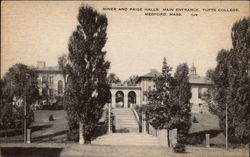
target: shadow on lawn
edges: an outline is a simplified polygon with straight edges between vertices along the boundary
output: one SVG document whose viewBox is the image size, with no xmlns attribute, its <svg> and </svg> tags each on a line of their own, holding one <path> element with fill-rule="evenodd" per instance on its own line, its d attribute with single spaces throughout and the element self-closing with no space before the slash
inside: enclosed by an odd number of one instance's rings
<svg viewBox="0 0 250 157">
<path fill-rule="evenodd" d="M 106 123 L 104 122 L 100 122 L 96 125 L 98 126 L 94 129 L 92 136 L 92 139 L 90 140 L 93 140 L 100 136 L 107 134 L 107 127 L 108 127 Z"/>
<path fill-rule="evenodd" d="M 69 130 L 65 130 L 57 132 L 54 133 L 41 136 L 33 138 L 32 137 L 32 142 L 44 142 L 53 141 L 53 138 L 57 136 L 64 135 L 65 134 L 66 135 L 68 131 Z"/>
<path fill-rule="evenodd" d="M 36 157 L 59 157 L 63 149 L 64 148 L 45 148 L 27 147 L 14 147 L 16 148 L 10 147 L 4 147 L 6 148 L 1 148 L 1 155 L 4 157 L 14 157 L 12 156 L 19 157 L 25 157 L 29 156 Z"/>
<path fill-rule="evenodd" d="M 7 131 L 7 133 L 6 135 L 5 131 L 0 132 L 0 137 L 5 137 L 7 135 L 7 137 L 10 137 L 14 136 L 23 135 L 23 129 L 21 128 L 17 128 L 19 129 L 11 129 Z M 41 130 L 47 129 L 53 126 L 53 124 L 47 124 L 49 125 L 35 126 L 29 127 L 29 130 L 30 128 L 32 132 L 38 131 Z"/>
</svg>

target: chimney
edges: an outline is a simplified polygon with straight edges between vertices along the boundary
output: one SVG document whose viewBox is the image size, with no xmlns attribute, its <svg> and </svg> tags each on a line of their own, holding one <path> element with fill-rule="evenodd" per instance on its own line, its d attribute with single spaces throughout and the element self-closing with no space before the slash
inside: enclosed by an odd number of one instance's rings
<svg viewBox="0 0 250 157">
<path fill-rule="evenodd" d="M 37 61 L 37 66 L 40 70 L 41 69 L 46 67 L 46 62 L 44 61 Z"/>
</svg>

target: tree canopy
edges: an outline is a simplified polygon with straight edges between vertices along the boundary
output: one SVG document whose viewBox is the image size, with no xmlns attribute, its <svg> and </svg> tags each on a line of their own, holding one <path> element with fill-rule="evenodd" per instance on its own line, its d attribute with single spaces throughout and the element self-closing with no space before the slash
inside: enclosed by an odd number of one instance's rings
<svg viewBox="0 0 250 157">
<path fill-rule="evenodd" d="M 150 122 L 155 128 L 160 129 L 166 129 L 168 130 L 176 128 L 179 130 L 179 135 L 186 135 L 191 125 L 190 116 L 191 107 L 190 105 L 191 93 L 191 89 L 188 78 L 188 74 L 189 70 L 187 64 L 185 63 L 178 66 L 174 76 L 171 76 L 171 72 L 172 68 L 168 65 L 165 57 L 163 61 L 162 71 L 161 75 L 154 78 L 155 85 L 155 89 L 149 93 L 149 105 L 146 110 L 147 110 L 148 117 Z M 183 138 L 178 142 L 183 142 Z M 168 139 L 169 142 L 169 136 Z"/>
<path fill-rule="evenodd" d="M 210 110 L 217 115 L 220 119 L 220 123 L 221 127 L 225 130 L 225 126 L 226 104 L 228 105 L 228 113 L 229 135 L 229 141 L 236 143 L 248 143 L 250 138 L 250 73 L 250 18 L 245 18 L 238 21 L 233 25 L 231 33 L 232 43 L 233 47 L 229 50 L 222 49 L 218 54 L 217 59 L 216 57 L 217 65 L 212 73 L 210 70 L 210 76 L 214 84 L 213 88 L 211 90 L 209 99 L 208 99 Z"/>
<path fill-rule="evenodd" d="M 129 79 L 124 81 L 124 83 L 125 83 L 130 86 L 136 85 L 139 78 L 139 76 L 137 75 L 133 75 L 129 77 Z"/>
<path fill-rule="evenodd" d="M 29 125 L 33 118 L 33 113 L 30 107 L 33 103 L 34 103 L 40 98 L 39 94 L 37 76 L 38 78 L 37 73 L 35 69 L 30 68 L 27 66 L 23 64 L 14 64 L 9 70 L 6 74 L 1 81 L 0 106 L 0 127 L 4 129 L 19 127 L 21 126 L 22 120 L 24 117 L 23 109 L 23 105 L 24 101 L 26 101 L 27 107 L 27 115 L 28 123 Z M 20 124 L 16 124 L 16 122 L 18 123 Z"/>
<path fill-rule="evenodd" d="M 115 83 L 113 84 L 121 83 L 121 81 L 118 76 L 114 73 L 110 73 L 107 78 L 109 84 Z"/>
</svg>

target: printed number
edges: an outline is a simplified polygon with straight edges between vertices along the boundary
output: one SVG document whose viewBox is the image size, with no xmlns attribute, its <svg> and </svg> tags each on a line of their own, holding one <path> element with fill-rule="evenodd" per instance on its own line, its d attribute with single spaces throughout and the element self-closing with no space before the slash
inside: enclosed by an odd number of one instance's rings
<svg viewBox="0 0 250 157">
<path fill-rule="evenodd" d="M 195 13 L 191 13 L 191 16 L 197 16 L 199 15 Z"/>
</svg>

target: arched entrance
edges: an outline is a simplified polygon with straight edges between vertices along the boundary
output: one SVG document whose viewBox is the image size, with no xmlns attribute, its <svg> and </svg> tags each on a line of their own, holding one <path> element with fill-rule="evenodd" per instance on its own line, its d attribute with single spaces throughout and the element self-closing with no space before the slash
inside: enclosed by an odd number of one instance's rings
<svg viewBox="0 0 250 157">
<path fill-rule="evenodd" d="M 136 93 L 134 91 L 130 91 L 128 94 L 128 106 L 129 108 L 134 107 L 132 106 L 136 104 Z"/>
<path fill-rule="evenodd" d="M 123 107 L 124 107 L 124 93 L 121 91 L 117 91 L 115 95 L 116 99 L 115 98 L 116 107 L 120 108 Z"/>
</svg>

